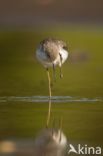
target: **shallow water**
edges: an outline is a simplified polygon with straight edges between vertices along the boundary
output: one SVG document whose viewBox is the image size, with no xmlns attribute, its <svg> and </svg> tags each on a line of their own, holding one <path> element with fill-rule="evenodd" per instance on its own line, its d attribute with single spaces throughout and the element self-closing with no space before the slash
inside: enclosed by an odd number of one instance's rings
<svg viewBox="0 0 103 156">
<path fill-rule="evenodd" d="M 39 103 L 44 102 L 42 103 L 47 102 L 48 102 L 49 98 L 49 96 L 2 96 L 4 97 L 0 97 L 0 102 L 5 102 L 3 103 L 8 102 L 28 102 Z M 82 97 L 67 96 L 52 96 L 51 98 L 52 102 L 60 103 L 64 102 L 62 103 L 71 102 L 86 102 L 84 103 L 92 102 L 90 103 L 94 102 L 92 103 L 97 102 L 103 102 L 103 97 L 98 97 L 90 98 L 84 97 L 80 98 Z"/>
</svg>

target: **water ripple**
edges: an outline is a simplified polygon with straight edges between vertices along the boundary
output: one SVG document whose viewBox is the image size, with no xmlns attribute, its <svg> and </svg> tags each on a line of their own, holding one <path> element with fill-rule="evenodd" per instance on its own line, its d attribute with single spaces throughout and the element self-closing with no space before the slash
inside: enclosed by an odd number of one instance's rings
<svg viewBox="0 0 103 156">
<path fill-rule="evenodd" d="M 0 97 L 0 103 L 11 102 L 28 102 L 39 103 L 43 102 L 41 103 L 48 102 L 49 100 L 49 96 L 2 96 L 4 97 Z M 65 103 L 70 102 L 86 102 L 84 103 L 93 102 L 103 102 L 103 97 L 88 98 L 82 97 L 83 98 L 79 97 L 65 96 L 52 96 L 51 98 L 52 102 L 60 103 L 65 102 Z"/>
</svg>

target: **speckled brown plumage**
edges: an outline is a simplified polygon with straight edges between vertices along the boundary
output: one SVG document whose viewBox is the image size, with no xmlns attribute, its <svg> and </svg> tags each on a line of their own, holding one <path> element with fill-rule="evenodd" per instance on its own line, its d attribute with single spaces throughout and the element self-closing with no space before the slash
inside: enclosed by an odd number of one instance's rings
<svg viewBox="0 0 103 156">
<path fill-rule="evenodd" d="M 58 48 L 62 48 L 61 47 L 67 50 L 67 46 L 66 43 L 61 40 L 59 40 L 51 38 L 48 38 L 46 39 L 41 42 L 42 48 L 45 53 L 47 56 L 50 62 L 51 60 L 51 62 L 54 61 L 56 59 L 59 53 Z"/>
</svg>

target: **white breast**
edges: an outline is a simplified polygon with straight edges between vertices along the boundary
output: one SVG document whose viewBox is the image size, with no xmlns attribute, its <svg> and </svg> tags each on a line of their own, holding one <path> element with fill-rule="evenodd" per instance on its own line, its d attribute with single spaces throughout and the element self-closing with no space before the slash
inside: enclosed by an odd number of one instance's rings
<svg viewBox="0 0 103 156">
<path fill-rule="evenodd" d="M 62 57 L 62 64 L 65 62 L 68 57 L 68 52 L 65 50 L 64 49 L 60 49 L 60 53 Z M 59 65 L 60 67 L 60 64 Z"/>
<path fill-rule="evenodd" d="M 53 62 L 49 61 L 48 60 L 48 59 L 45 53 L 43 52 L 39 49 L 37 49 L 36 54 L 36 56 L 39 62 L 45 67 L 52 67 L 54 63 L 55 67 L 57 65 L 61 66 L 61 63 L 60 57 L 59 53 L 57 57 Z M 61 53 L 62 59 L 62 64 L 65 62 L 68 57 L 68 52 L 65 50 L 60 48 L 59 51 L 60 55 Z"/>
</svg>

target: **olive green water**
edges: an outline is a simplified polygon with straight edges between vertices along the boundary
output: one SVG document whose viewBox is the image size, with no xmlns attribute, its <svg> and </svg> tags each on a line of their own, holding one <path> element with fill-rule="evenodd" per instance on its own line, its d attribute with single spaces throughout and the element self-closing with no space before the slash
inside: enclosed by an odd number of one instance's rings
<svg viewBox="0 0 103 156">
<path fill-rule="evenodd" d="M 52 95 L 69 96 L 83 98 L 98 98 L 102 99 L 103 95 L 103 28 L 88 29 L 90 28 L 75 28 L 68 27 L 64 28 L 46 30 L 24 31 L 20 30 L 10 31 L 0 31 L 0 97 L 19 96 L 28 96 L 41 95 L 43 96 L 48 95 L 48 87 L 47 78 L 45 70 L 37 61 L 35 57 L 35 50 L 39 42 L 46 37 L 51 36 L 65 40 L 69 45 L 70 53 L 70 57 L 67 61 L 63 66 L 63 79 L 59 79 L 59 70 L 57 67 L 56 74 L 56 82 L 53 83 L 52 90 Z M 53 103 L 52 108 L 52 119 L 55 117 L 57 121 L 61 115 L 63 118 L 63 129 L 65 133 L 70 140 L 88 142 L 99 145 L 103 144 L 103 103 L 100 99 L 100 101 L 88 102 L 75 102 Z M 4 139 L 9 138 L 31 138 L 35 137 L 38 131 L 44 127 L 45 127 L 47 110 L 48 104 L 40 102 L 40 103 L 17 101 L 8 101 L 4 102 L 0 101 L 0 138 Z M 82 54 L 83 58 L 80 58 Z M 52 120 L 51 123 L 52 126 Z"/>
</svg>

